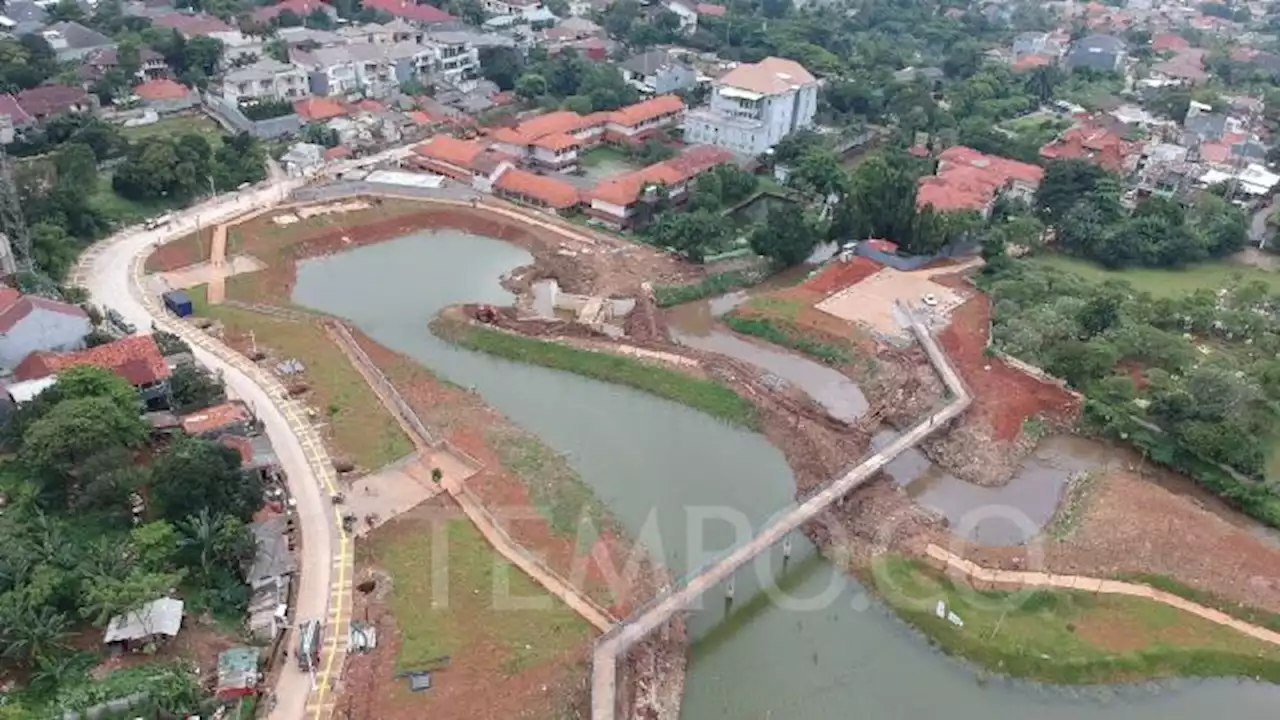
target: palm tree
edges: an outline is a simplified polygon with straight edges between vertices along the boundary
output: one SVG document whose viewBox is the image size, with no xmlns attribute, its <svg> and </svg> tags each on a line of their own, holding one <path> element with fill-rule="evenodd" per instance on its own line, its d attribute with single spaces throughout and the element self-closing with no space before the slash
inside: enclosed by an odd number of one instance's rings
<svg viewBox="0 0 1280 720">
<path fill-rule="evenodd" d="M 65 641 L 69 636 L 70 622 L 66 616 L 48 607 L 28 608 L 21 615 L 21 622 L 10 624 L 5 631 L 5 647 L 2 655 L 24 663 L 30 666 L 66 647 Z"/>
<path fill-rule="evenodd" d="M 198 514 L 188 516 L 179 526 L 179 530 L 182 534 L 181 546 L 185 549 L 195 553 L 202 577 L 209 578 L 212 563 L 217 553 L 220 519 L 216 519 L 208 513 L 207 508 L 202 508 Z"/>
<path fill-rule="evenodd" d="M 1043 105 L 1053 99 L 1054 90 L 1058 80 L 1057 69 L 1047 65 L 1034 68 L 1028 75 L 1024 85 L 1025 91 Z"/>
</svg>

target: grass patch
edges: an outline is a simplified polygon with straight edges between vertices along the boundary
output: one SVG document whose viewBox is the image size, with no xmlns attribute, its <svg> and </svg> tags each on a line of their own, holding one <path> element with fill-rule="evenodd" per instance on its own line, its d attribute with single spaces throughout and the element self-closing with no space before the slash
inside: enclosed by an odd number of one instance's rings
<svg viewBox="0 0 1280 720">
<path fill-rule="evenodd" d="M 400 672 L 421 668 L 443 657 L 475 652 L 488 653 L 492 647 L 501 651 L 500 670 L 509 676 L 560 658 L 588 641 L 592 630 L 584 620 L 492 550 L 470 521 L 459 518 L 442 521 L 443 531 L 423 522 L 389 534 L 375 534 L 364 552 L 370 553 L 374 562 L 389 572 L 392 578 L 389 602 L 402 638 L 395 666 Z M 433 552 L 434 544 L 448 539 L 444 552 Z M 447 568 L 436 569 L 436 556 L 447 559 Z"/>
<path fill-rule="evenodd" d="M 579 165 L 590 168 L 602 165 L 623 165 L 632 166 L 631 162 L 625 153 L 619 149 L 608 145 L 601 145 L 579 154 Z"/>
<path fill-rule="evenodd" d="M 1205 606 L 1214 608 L 1243 621 L 1280 632 L 1280 613 L 1275 613 L 1241 604 L 1209 592 L 1192 587 L 1166 575 L 1150 573 L 1132 573 L 1119 575 L 1117 579 L 1144 584 Z"/>
<path fill-rule="evenodd" d="M 413 445 L 393 417 L 389 414 L 358 372 L 318 325 L 270 318 L 251 312 L 223 306 L 210 306 L 205 299 L 204 286 L 188 291 L 198 314 L 221 321 L 230 335 L 245 335 L 252 332 L 260 345 L 270 349 L 277 358 L 296 358 L 306 366 L 305 378 L 311 389 L 306 401 L 323 414 L 322 434 L 328 435 L 340 450 L 362 467 L 377 469 L 413 451 Z"/>
<path fill-rule="evenodd" d="M 757 269 L 731 270 L 710 275 L 695 283 L 684 285 L 655 285 L 653 289 L 656 304 L 660 307 L 668 307 L 698 300 L 736 290 L 752 286 L 764 280 L 769 274 L 768 270 Z"/>
<path fill-rule="evenodd" d="M 1147 292 L 1156 297 L 1168 297 L 1180 295 L 1202 289 L 1212 290 L 1255 281 L 1266 283 L 1271 293 L 1280 292 L 1280 273 L 1274 273 L 1254 267 L 1237 265 L 1224 261 L 1213 261 L 1192 266 L 1180 270 L 1145 268 L 1133 268 L 1121 270 L 1109 270 L 1088 261 L 1057 254 L 1045 254 L 1033 258 L 1029 261 L 1057 271 L 1071 272 L 1087 280 L 1100 283 L 1109 280 L 1120 280 L 1130 283 L 1135 290 Z"/>
<path fill-rule="evenodd" d="M 1036 114 L 1028 116 L 1012 119 L 1000 124 L 1000 127 L 1016 134 L 1020 137 L 1041 146 L 1051 141 L 1070 126 L 1070 122 L 1051 114 Z"/>
<path fill-rule="evenodd" d="M 1042 681 L 1069 684 L 1115 683 L 1174 676 L 1250 676 L 1280 682 L 1280 649 L 1172 607 L 1139 598 L 1060 590 L 1042 590 L 1022 593 L 980 592 L 955 587 L 950 580 L 917 561 L 887 554 L 878 561 L 874 576 L 877 589 L 900 617 L 920 630 L 946 653 L 961 656 L 995 672 Z M 945 601 L 949 610 L 963 619 L 964 627 L 957 627 L 933 612 L 938 600 Z"/>
<path fill-rule="evenodd" d="M 794 326 L 786 320 L 751 316 L 744 316 L 734 313 L 728 313 L 723 320 L 729 327 L 738 332 L 760 338 L 771 343 L 798 351 L 832 365 L 843 365 L 852 362 L 853 356 L 847 349 L 827 343 L 817 341 L 807 337 Z"/>
<path fill-rule="evenodd" d="M 121 134 L 131 142 L 156 137 L 175 137 L 183 134 L 194 133 L 204 136 L 214 150 L 220 147 L 226 135 L 222 127 L 210 118 L 202 115 L 170 117 L 148 125 L 120 128 Z"/>
<path fill-rule="evenodd" d="M 446 339 L 467 348 L 513 360 L 570 372 L 601 381 L 622 385 L 683 404 L 730 423 L 754 429 L 759 429 L 759 418 L 755 407 L 732 390 L 716 381 L 691 377 L 674 370 L 622 356 L 579 349 L 567 345 L 524 337 L 491 329 L 438 318 L 432 325 L 433 331 Z"/>
<path fill-rule="evenodd" d="M 576 535 L 580 521 L 585 517 L 590 519 L 595 529 L 599 530 L 612 524 L 612 520 L 604 507 L 563 457 L 549 448 L 536 437 L 513 427 L 495 427 L 488 431 L 487 443 L 496 450 L 503 467 L 517 475 L 530 493 L 531 500 L 555 531 L 563 535 Z M 579 538 L 589 548 L 596 538 Z"/>
<path fill-rule="evenodd" d="M 114 191 L 110 173 L 104 172 L 99 175 L 97 186 L 94 193 L 88 200 L 90 206 L 117 223 L 124 225 L 136 223 L 183 206 L 184 203 L 174 200 L 159 199 L 147 201 L 135 201 L 119 195 Z"/>
</svg>

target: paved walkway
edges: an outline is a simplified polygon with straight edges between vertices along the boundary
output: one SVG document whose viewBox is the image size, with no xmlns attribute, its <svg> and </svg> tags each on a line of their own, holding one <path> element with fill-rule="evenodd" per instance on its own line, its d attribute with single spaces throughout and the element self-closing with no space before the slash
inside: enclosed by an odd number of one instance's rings
<svg viewBox="0 0 1280 720">
<path fill-rule="evenodd" d="M 269 205 L 227 221 L 217 224 L 214 228 L 210 250 L 209 265 L 213 270 L 213 274 L 209 279 L 207 287 L 207 299 L 210 304 L 221 304 L 225 297 L 226 276 L 230 274 L 226 269 L 226 252 L 228 231 L 230 227 L 247 222 L 267 212 L 271 212 L 287 206 Z"/>
<path fill-rule="evenodd" d="M 466 481 L 482 469 L 481 464 L 446 441 L 435 441 L 425 434 L 420 418 L 405 418 L 403 399 L 389 395 L 395 391 L 376 368 L 371 365 L 340 331 L 326 324 L 327 332 L 409 437 L 430 467 L 441 469 L 441 484 L 486 539 L 500 554 L 580 615 L 600 631 L 605 632 L 617 623 L 608 610 L 561 576 L 512 538 L 481 501 L 466 485 Z"/>
<path fill-rule="evenodd" d="M 997 586 L 1007 588 L 1028 587 L 1059 588 L 1105 594 L 1124 595 L 1143 598 L 1168 605 L 1192 614 L 1214 623 L 1231 628 L 1263 642 L 1280 646 L 1280 633 L 1241 620 L 1216 609 L 1201 605 L 1176 595 L 1146 585 L 1084 576 L 1060 575 L 1038 572 L 997 570 L 982 567 L 936 545 L 931 544 L 925 549 L 928 556 L 944 564 L 948 572 L 957 572 L 984 586 Z"/>
</svg>

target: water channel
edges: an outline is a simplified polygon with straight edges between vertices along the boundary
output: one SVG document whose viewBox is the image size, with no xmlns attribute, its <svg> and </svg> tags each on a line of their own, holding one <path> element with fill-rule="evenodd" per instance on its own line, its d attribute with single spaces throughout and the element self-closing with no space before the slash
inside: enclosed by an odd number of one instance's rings
<svg viewBox="0 0 1280 720">
<path fill-rule="evenodd" d="M 505 304 L 512 298 L 499 286 L 497 277 L 531 259 L 525 251 L 500 241 L 453 231 L 419 234 L 301 263 L 293 299 L 300 304 L 347 318 L 380 343 L 411 356 L 453 382 L 476 388 L 488 402 L 565 455 L 625 527 L 644 539 L 675 573 L 683 573 L 762 525 L 771 514 L 793 501 L 794 482 L 780 452 L 758 435 L 727 426 L 690 409 L 637 392 L 538 367 L 522 365 L 455 348 L 432 337 L 426 325 L 440 306 L 463 301 Z M 710 594 L 691 620 L 695 637 L 682 716 L 691 720 L 754 718 L 946 718 L 953 720 L 1030 717 L 1046 719 L 1191 720 L 1225 712 L 1240 720 L 1275 718 L 1280 691 L 1272 686 L 1236 680 L 1187 681 L 1123 688 L 1059 689 L 1009 681 L 978 683 L 973 669 L 939 655 L 797 537 L 784 573 L 780 548 L 738 574 L 734 612 L 725 618 L 722 594 Z M 776 603 L 755 591 L 780 575 L 786 598 Z M 895 476 L 929 475 L 920 459 L 903 458 Z M 782 377 L 807 371 L 790 363 L 769 369 Z M 921 476 L 925 491 L 949 484 Z M 990 530 L 996 539 L 1013 531 L 1006 525 Z M 839 407 L 856 413 L 851 395 Z"/>
</svg>

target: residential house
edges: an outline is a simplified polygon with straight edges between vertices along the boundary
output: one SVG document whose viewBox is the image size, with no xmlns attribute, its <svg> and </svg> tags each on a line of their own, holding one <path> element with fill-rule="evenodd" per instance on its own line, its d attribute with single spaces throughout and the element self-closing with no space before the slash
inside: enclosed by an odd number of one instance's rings
<svg viewBox="0 0 1280 720">
<path fill-rule="evenodd" d="M 1120 71 L 1127 57 L 1127 47 L 1124 41 L 1114 36 L 1105 34 L 1093 34 L 1080 39 L 1072 44 L 1064 59 L 1065 66 L 1069 69 L 1087 68 L 1102 71 Z"/>
<path fill-rule="evenodd" d="M 30 354 L 37 351 L 65 352 L 84 348 L 84 337 L 93 329 L 89 317 L 81 307 L 33 295 L 25 295 L 11 288 L 0 286 L 0 373 L 8 373 Z M 12 273 L 14 268 L 13 257 L 2 263 L 8 267 L 6 274 Z"/>
<path fill-rule="evenodd" d="M 370 8 L 384 12 L 394 17 L 424 28 L 436 27 L 441 29 L 446 26 L 456 23 L 456 19 L 445 11 L 428 4 L 419 4 L 413 0 L 364 0 L 363 8 Z"/>
<path fill-rule="evenodd" d="M 513 42 L 500 36 L 463 31 L 442 31 L 427 34 L 421 41 L 423 49 L 427 51 L 428 64 L 419 71 L 428 73 L 432 78 L 461 91 L 475 90 L 481 72 L 479 53 L 480 47 L 513 46 Z"/>
<path fill-rule="evenodd" d="M 294 102 L 294 111 L 303 122 L 322 122 L 347 115 L 349 111 L 345 105 L 335 99 L 326 97 L 313 97 Z"/>
<path fill-rule="evenodd" d="M 115 43 L 108 36 L 75 22 L 59 22 L 51 25 L 40 31 L 40 35 L 47 41 L 60 62 L 73 62 L 79 60 L 93 51 L 115 47 Z"/>
<path fill-rule="evenodd" d="M 1177 53 L 1187 50 L 1191 48 L 1191 43 L 1181 36 L 1171 33 L 1158 33 L 1153 36 L 1151 40 L 1151 51 L 1157 53 L 1164 53 L 1168 52 Z"/>
<path fill-rule="evenodd" d="M 1203 60 L 1209 51 L 1197 48 L 1190 48 L 1181 51 L 1172 57 L 1156 64 L 1152 67 L 1152 71 L 1158 76 L 1177 80 L 1184 84 L 1196 84 L 1204 82 L 1209 78 L 1209 73 L 1204 69 Z"/>
<path fill-rule="evenodd" d="M 734 162 L 735 155 L 724 148 L 708 145 L 695 145 L 687 148 L 677 157 L 627 174 L 606 179 L 594 188 L 581 194 L 587 205 L 584 212 L 592 219 L 615 229 L 632 228 L 643 224 L 650 219 L 649 204 L 657 197 L 656 186 L 662 186 L 670 200 L 678 203 L 686 198 L 689 185 L 699 175 L 717 166 Z"/>
<path fill-rule="evenodd" d="M 308 96 L 311 92 L 306 70 L 292 63 L 283 63 L 273 59 L 263 59 L 251 65 L 228 71 L 223 77 L 221 96 L 230 102 L 239 104 L 247 100 L 291 101 Z"/>
<path fill-rule="evenodd" d="M 227 402 L 197 411 L 180 417 L 180 425 L 184 433 L 189 436 L 207 439 L 215 439 L 225 435 L 233 435 L 246 437 L 261 433 L 260 425 L 248 405 L 241 400 L 232 400 Z"/>
<path fill-rule="evenodd" d="M 337 21 L 337 12 L 332 6 L 321 0 L 284 0 L 276 4 L 256 8 L 251 14 L 252 18 L 258 23 L 269 24 L 285 11 L 289 11 L 304 20 L 318 10 L 329 16 L 333 20 Z"/>
<path fill-rule="evenodd" d="M 69 113 L 90 113 L 96 110 L 96 99 L 81 87 L 54 84 L 39 86 L 21 91 L 15 96 L 19 106 L 32 118 L 38 120 Z"/>
<path fill-rule="evenodd" d="M 217 40 L 223 44 L 221 63 L 222 67 L 232 67 L 245 63 L 252 63 L 262 59 L 270 57 L 263 38 L 257 36 L 247 35 L 235 29 L 228 31 L 207 33 L 206 37 Z"/>
<path fill-rule="evenodd" d="M 84 56 L 79 67 L 80 78 L 91 82 L 100 78 L 119 65 L 119 53 L 115 46 L 92 51 Z M 140 83 L 165 77 L 169 74 L 169 68 L 162 55 L 148 47 L 143 46 L 139 51 L 140 65 L 132 80 Z"/>
<path fill-rule="evenodd" d="M 13 94 L 0 94 L 0 144 L 8 144 L 14 141 L 17 134 L 34 124 L 35 120 L 21 105 Z"/>
<path fill-rule="evenodd" d="M 652 94 L 668 94 L 693 86 L 697 81 L 697 72 L 690 66 L 672 57 L 668 51 L 659 49 L 634 55 L 620 64 L 620 69 L 625 81 L 645 93 Z"/>
<path fill-rule="evenodd" d="M 1029 56 L 1056 57 L 1061 51 L 1055 39 L 1048 32 L 1023 32 L 1015 36 L 1011 47 L 1012 59 L 1015 63 L 1020 60 Z"/>
<path fill-rule="evenodd" d="M 691 0 L 662 0 L 658 6 L 662 9 L 675 14 L 680 19 L 679 30 L 686 35 L 691 35 L 697 30 L 698 20 L 697 4 Z"/>
<path fill-rule="evenodd" d="M 276 515 L 251 524 L 256 541 L 256 550 L 254 560 L 245 573 L 245 579 L 251 590 L 251 599 L 249 605 L 249 631 L 255 638 L 269 642 L 288 627 L 287 620 L 281 608 L 287 609 L 289 589 L 296 567 L 289 535 L 292 531 L 289 516 Z"/>
<path fill-rule="evenodd" d="M 384 97 L 398 92 L 400 84 L 429 72 L 433 61 L 433 51 L 408 41 L 389 45 L 355 44 L 315 49 L 309 52 L 294 50 L 292 56 L 296 63 L 307 69 L 311 91 L 317 95 L 346 97 L 357 95 Z"/>
<path fill-rule="evenodd" d="M 183 616 L 184 602 L 178 599 L 163 597 L 148 603 L 136 610 L 110 618 L 104 637 L 104 644 L 121 646 L 130 649 L 138 649 L 176 636 L 180 630 Z"/>
<path fill-rule="evenodd" d="M 9 32 L 18 37 L 23 35 L 37 33 L 47 25 L 47 12 L 41 4 L 27 0 L 10 0 L 4 4 L 3 17 L 8 19 L 12 24 L 8 26 Z"/>
<path fill-rule="evenodd" d="M 154 110 L 159 114 L 171 114 L 185 111 L 198 107 L 200 102 L 198 93 L 184 85 L 175 81 L 166 78 L 147 81 L 135 86 L 132 91 L 140 98 L 144 105 Z"/>
<path fill-rule="evenodd" d="M 522 15 L 528 11 L 542 7 L 542 0 L 483 0 L 482 5 L 487 13 L 491 15 Z"/>
<path fill-rule="evenodd" d="M 1218 112 L 1213 112 L 1210 106 L 1193 101 L 1184 120 L 1183 126 L 1191 142 L 1215 142 L 1221 140 L 1229 133 L 1240 132 L 1242 127 L 1240 122 L 1224 113 Z"/>
<path fill-rule="evenodd" d="M 1038 166 L 980 152 L 965 146 L 952 146 L 939 154 L 937 169 L 934 175 L 923 177 L 918 181 L 917 208 L 932 207 L 935 211 L 946 212 L 972 211 L 987 217 L 997 196 L 1002 195 L 1030 201 L 1043 178 L 1044 170 Z"/>
<path fill-rule="evenodd" d="M 303 177 L 322 165 L 324 161 L 325 147 L 321 145 L 310 143 L 299 142 L 291 146 L 287 152 L 280 158 L 280 162 L 289 177 Z"/>
<path fill-rule="evenodd" d="M 162 13 L 151 18 L 151 22 L 154 27 L 175 30 L 186 39 L 220 33 L 236 32 L 234 28 L 215 16 L 200 12 L 175 12 Z"/>
<path fill-rule="evenodd" d="M 254 647 L 239 647 L 229 649 L 219 654 L 217 660 L 217 675 L 214 694 L 221 701 L 232 701 L 243 697 L 255 695 L 261 681 L 265 679 L 259 669 L 261 649 Z"/>
<path fill-rule="evenodd" d="M 1111 172 L 1123 174 L 1133 170 L 1138 158 L 1139 145 L 1125 140 L 1123 136 L 1114 130 L 1091 120 L 1087 120 L 1070 129 L 1040 149 L 1040 156 L 1046 160 L 1080 159 L 1086 160 Z"/>
<path fill-rule="evenodd" d="M 167 409 L 171 403 L 169 380 L 171 372 L 151 335 L 132 335 L 112 342 L 76 352 L 57 353 L 40 350 L 31 353 L 15 367 L 12 374 L 15 379 L 22 381 L 47 377 L 70 367 L 89 365 L 108 369 L 128 381 L 138 390 L 141 400 L 148 410 Z"/>
<path fill-rule="evenodd" d="M 804 67 L 793 61 L 770 56 L 758 63 L 741 65 L 714 81 L 709 106 L 688 112 L 685 121 L 685 138 L 688 142 L 717 145 L 745 155 L 754 156 L 764 153 L 790 134 L 813 125 L 817 106 L 818 82 Z"/>
</svg>

